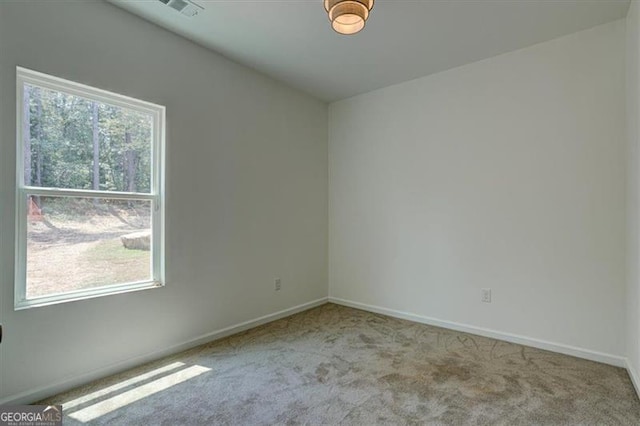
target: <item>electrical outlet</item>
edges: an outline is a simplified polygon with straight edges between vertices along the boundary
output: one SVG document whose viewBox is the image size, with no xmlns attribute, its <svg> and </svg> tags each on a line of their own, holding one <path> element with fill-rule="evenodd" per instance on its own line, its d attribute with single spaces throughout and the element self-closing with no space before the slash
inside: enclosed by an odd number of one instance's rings
<svg viewBox="0 0 640 426">
<path fill-rule="evenodd" d="M 281 290 L 281 280 L 280 278 L 276 278 L 275 281 L 275 291 L 277 291 Z"/>
<path fill-rule="evenodd" d="M 489 288 L 484 288 L 482 289 L 481 290 L 481 301 L 485 303 L 491 303 L 491 289 Z"/>
</svg>

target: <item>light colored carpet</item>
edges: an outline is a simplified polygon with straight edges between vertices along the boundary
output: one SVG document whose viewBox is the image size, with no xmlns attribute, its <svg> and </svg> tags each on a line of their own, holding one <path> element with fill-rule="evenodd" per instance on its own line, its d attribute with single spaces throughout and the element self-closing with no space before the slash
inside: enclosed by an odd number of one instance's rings
<svg viewBox="0 0 640 426">
<path fill-rule="evenodd" d="M 527 347 L 396 319 L 330 304 L 158 361 L 51 398 L 42 403 L 64 405 L 64 424 L 181 425 L 200 424 L 258 425 L 263 424 L 440 424 L 507 425 L 530 424 L 640 425 L 640 405 L 625 370 L 597 363 Z"/>
</svg>

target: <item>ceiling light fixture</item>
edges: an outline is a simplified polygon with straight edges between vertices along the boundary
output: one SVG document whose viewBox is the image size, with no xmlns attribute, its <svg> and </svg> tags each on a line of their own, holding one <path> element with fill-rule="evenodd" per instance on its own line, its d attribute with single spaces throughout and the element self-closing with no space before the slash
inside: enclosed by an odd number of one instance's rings
<svg viewBox="0 0 640 426">
<path fill-rule="evenodd" d="M 373 8 L 374 0 L 324 0 L 324 6 L 326 10 L 333 29 L 337 32 L 341 34 L 349 35 L 357 33 L 363 29 L 368 18 L 370 10 Z"/>
</svg>

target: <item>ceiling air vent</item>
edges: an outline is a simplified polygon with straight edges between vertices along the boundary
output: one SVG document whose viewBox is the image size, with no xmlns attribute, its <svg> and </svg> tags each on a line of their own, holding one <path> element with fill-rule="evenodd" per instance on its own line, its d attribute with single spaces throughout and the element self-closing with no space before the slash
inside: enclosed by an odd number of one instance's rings
<svg viewBox="0 0 640 426">
<path fill-rule="evenodd" d="M 188 17 L 192 17 L 196 15 L 205 9 L 203 7 L 189 0 L 157 0 L 159 1 L 175 10 Z"/>
</svg>

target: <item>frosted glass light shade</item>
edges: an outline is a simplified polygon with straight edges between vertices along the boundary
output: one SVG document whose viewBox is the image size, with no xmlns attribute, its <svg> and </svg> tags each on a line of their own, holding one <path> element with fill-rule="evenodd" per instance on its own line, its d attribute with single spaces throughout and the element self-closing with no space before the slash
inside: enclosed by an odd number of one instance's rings
<svg viewBox="0 0 640 426">
<path fill-rule="evenodd" d="M 332 27 L 337 33 L 348 35 L 357 33 L 363 29 L 369 16 L 369 12 L 373 6 L 375 0 L 324 0 L 324 6 L 328 14 L 329 19 L 332 23 Z"/>
</svg>

